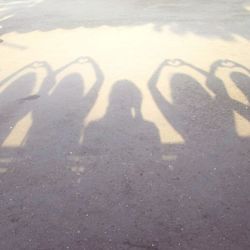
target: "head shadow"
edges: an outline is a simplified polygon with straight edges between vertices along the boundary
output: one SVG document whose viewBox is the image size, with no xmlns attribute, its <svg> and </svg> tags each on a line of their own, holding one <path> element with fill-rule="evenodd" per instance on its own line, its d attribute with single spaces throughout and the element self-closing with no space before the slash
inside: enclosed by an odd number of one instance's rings
<svg viewBox="0 0 250 250">
<path fill-rule="evenodd" d="M 200 84 L 196 79 L 191 76 L 187 74 L 181 73 L 178 73 L 174 74 L 170 81 L 170 86 L 172 99 L 173 101 L 172 105 L 175 106 L 182 107 L 183 111 L 192 108 L 198 109 L 204 106 L 203 103 L 209 101 L 210 97 L 203 87 Z"/>
<path fill-rule="evenodd" d="M 241 91 L 247 98 L 249 103 L 250 103 L 250 79 L 249 75 L 239 72 L 235 71 L 230 74 L 232 80 Z"/>
<path fill-rule="evenodd" d="M 69 105 L 72 103 L 79 102 L 83 98 L 84 94 L 85 85 L 83 77 L 78 73 L 71 73 L 67 75 L 61 80 L 59 82 L 56 86 L 51 95 L 52 100 L 53 98 L 55 99 L 61 103 L 66 103 Z"/>
<path fill-rule="evenodd" d="M 107 113 L 111 113 L 110 112 L 114 113 L 120 117 L 120 116 L 130 118 L 141 118 L 141 111 L 142 95 L 140 91 L 135 85 L 134 83 L 128 80 L 118 80 L 120 81 L 115 82 L 111 90 L 109 98 L 109 105 Z"/>
<path fill-rule="evenodd" d="M 37 80 L 36 75 L 34 72 L 30 72 L 22 75 L 13 81 L 4 89 L 0 95 L 0 100 L 2 100 L 6 102 L 18 100 L 20 100 L 23 98 L 25 98 L 31 94 Z"/>
</svg>

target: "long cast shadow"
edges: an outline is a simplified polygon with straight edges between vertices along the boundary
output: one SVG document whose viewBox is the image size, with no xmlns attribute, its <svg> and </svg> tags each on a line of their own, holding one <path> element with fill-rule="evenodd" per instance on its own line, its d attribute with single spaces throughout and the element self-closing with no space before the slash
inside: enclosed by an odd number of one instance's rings
<svg viewBox="0 0 250 250">
<path fill-rule="evenodd" d="M 223 82 L 216 74 L 219 67 L 231 67 L 234 73 L 236 63 L 222 60 L 213 63 L 208 72 L 181 60 L 167 60 L 158 67 L 148 83 L 148 87 L 157 106 L 165 118 L 184 137 L 184 143 L 180 148 L 178 144 L 162 144 L 157 127 L 143 117 L 141 109 L 143 95 L 133 82 L 126 80 L 117 81 L 111 88 L 107 110 L 104 117 L 83 128 L 83 122 L 97 100 L 104 77 L 98 64 L 92 58 L 79 58 L 54 71 L 46 62 L 37 62 L 31 67 L 44 69 L 48 73 L 36 95 L 30 95 L 35 77 L 28 69 L 28 80 L 31 84 L 18 84 L 22 89 L 17 88 L 12 77 L 22 78 L 27 73 L 22 71 L 8 78 L 14 85 L 10 85 L 1 94 L 1 104 L 18 103 L 22 108 L 9 119 L 14 126 L 27 112 L 31 112 L 33 122 L 21 151 L 11 155 L 23 161 L 4 163 L 5 157 L 0 157 L 0 170 L 3 165 L 12 166 L 14 170 L 0 176 L 1 204 L 1 221 L 5 226 L 1 227 L 0 246 L 4 249 L 62 249 L 68 246 L 77 249 L 124 249 L 133 248 L 156 249 L 199 249 L 201 245 L 206 249 L 248 249 L 250 244 L 248 235 L 249 199 L 249 138 L 238 137 L 234 123 L 233 110 L 248 118 L 247 114 L 242 112 L 246 105 L 232 99 L 228 94 Z M 84 91 L 84 80 L 78 72 L 67 75 L 58 83 L 56 79 L 60 73 L 78 64 L 83 65 L 90 64 L 94 70 L 96 79 L 89 91 Z M 174 67 L 181 70 L 169 80 L 173 102 L 168 101 L 158 87 L 158 81 L 165 68 Z M 190 74 L 181 73 L 184 66 L 202 74 L 206 79 L 206 84 L 214 96 L 209 95 L 197 80 Z M 232 74 L 237 87 L 246 95 L 246 78 L 240 81 Z M 163 154 L 167 155 L 170 147 L 175 148 L 176 160 L 161 159 Z M 82 171 L 75 173 L 67 170 L 73 163 L 80 167 Z M 84 139 L 82 145 L 78 142 L 84 128 Z M 9 132 L 4 129 L 2 138 L 6 138 Z M 21 147 L 7 149 L 16 151 Z M 5 149 L 1 147 L 1 156 Z"/>
<path fill-rule="evenodd" d="M 37 103 L 32 114 L 33 120 L 32 126 L 28 134 L 26 141 L 26 147 L 30 154 L 39 162 L 46 161 L 52 161 L 65 163 L 68 155 L 77 150 L 79 146 L 79 142 L 83 128 L 84 120 L 87 116 L 96 102 L 99 92 L 104 80 L 103 74 L 97 63 L 92 59 L 88 57 L 80 57 L 59 69 L 54 72 L 47 67 L 47 75 L 45 83 L 43 83 L 39 92 L 43 97 L 42 103 Z M 78 64 L 83 66 L 89 63 L 95 72 L 95 81 L 93 82 L 89 91 L 85 94 L 84 87 L 84 80 L 79 73 L 71 73 L 65 76 L 60 82 L 56 83 L 56 77 L 65 70 L 73 66 Z M 53 92 L 49 93 L 53 86 L 54 87 Z"/>
<path fill-rule="evenodd" d="M 245 220 L 244 212 L 248 205 L 244 198 L 250 190 L 247 174 L 249 170 L 249 153 L 250 143 L 248 138 L 238 136 L 235 126 L 233 111 L 237 111 L 247 117 L 246 110 L 248 112 L 249 105 L 245 105 L 231 98 L 228 94 L 224 85 L 223 81 L 216 76 L 216 72 L 219 67 L 231 67 L 233 63 L 226 60 L 218 60 L 211 65 L 209 73 L 196 66 L 185 62 L 179 59 L 173 60 L 166 60 L 158 67 L 148 82 L 148 86 L 152 96 L 157 106 L 165 118 L 182 136 L 185 140 L 184 147 L 180 150 L 176 150 L 177 160 L 173 163 L 180 179 L 179 186 L 179 196 L 188 197 L 188 199 L 183 198 L 182 202 L 185 208 L 185 213 L 190 215 L 190 220 L 189 225 L 192 221 L 199 224 L 199 231 L 204 233 L 209 231 L 213 238 L 213 242 L 220 242 L 220 237 L 224 237 L 229 246 L 235 245 L 244 249 L 248 247 L 249 243 L 246 231 L 250 230 Z M 186 74 L 176 72 L 170 81 L 170 85 L 173 102 L 171 103 L 166 99 L 158 87 L 159 78 L 165 68 L 172 67 L 180 68 L 180 72 L 182 66 L 188 67 L 202 74 L 206 79 L 206 84 L 215 97 L 210 96 L 200 84 L 192 77 Z M 184 215 L 184 213 L 180 208 L 177 213 L 182 222 L 188 220 Z M 211 230 L 215 226 L 218 230 L 219 237 Z M 231 228 L 231 230 L 226 230 L 226 228 Z M 210 241 L 209 245 L 214 244 Z M 195 231 L 194 227 L 191 231 Z"/>
</svg>

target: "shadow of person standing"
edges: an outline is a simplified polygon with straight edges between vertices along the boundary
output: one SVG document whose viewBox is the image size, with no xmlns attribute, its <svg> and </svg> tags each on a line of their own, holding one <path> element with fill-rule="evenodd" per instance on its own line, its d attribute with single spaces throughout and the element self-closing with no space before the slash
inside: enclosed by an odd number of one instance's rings
<svg viewBox="0 0 250 250">
<path fill-rule="evenodd" d="M 140 246 L 151 246 L 151 243 L 158 238 L 158 232 L 159 226 L 156 221 L 159 217 L 164 216 L 163 212 L 165 205 L 160 206 L 164 199 L 163 194 L 166 194 L 167 188 L 165 185 L 167 170 L 161 165 L 161 144 L 158 130 L 154 124 L 145 120 L 141 114 L 142 95 L 140 91 L 133 82 L 126 80 L 121 80 L 114 83 L 109 96 L 109 102 L 105 116 L 99 120 L 92 122 L 86 127 L 82 151 L 85 161 L 86 169 L 81 181 L 81 190 L 83 199 L 82 204 L 83 211 L 90 211 L 87 218 L 84 218 L 84 224 L 91 224 L 85 234 L 87 238 L 92 235 L 97 235 L 100 240 L 118 249 L 127 245 L 133 245 L 131 242 Z M 86 243 L 89 248 L 95 249 L 99 243 L 91 239 Z"/>
<path fill-rule="evenodd" d="M 76 239 L 69 233 L 69 229 L 73 233 L 73 228 L 78 226 L 79 219 L 77 211 L 81 208 L 82 204 L 75 204 L 76 196 L 78 190 L 74 181 L 75 173 L 66 169 L 76 162 L 74 157 L 77 157 L 80 149 L 80 139 L 83 127 L 84 120 L 91 110 L 97 100 L 99 92 L 104 80 L 103 74 L 97 63 L 93 59 L 86 57 L 81 57 L 55 71 L 51 69 L 50 65 L 44 62 L 40 62 L 37 66 L 46 70 L 47 74 L 37 94 L 40 98 L 30 108 L 32 119 L 32 125 L 27 134 L 25 143 L 24 152 L 25 157 L 22 165 L 18 164 L 18 168 L 14 176 L 5 180 L 8 181 L 8 187 L 15 202 L 13 206 L 7 195 L 3 203 L 2 210 L 11 217 L 13 213 L 17 214 L 21 221 L 30 225 L 19 230 L 21 224 L 16 219 L 16 223 L 12 223 L 12 229 L 21 234 L 26 240 L 32 234 L 32 240 L 37 247 L 48 248 L 63 248 L 68 244 Z M 95 78 L 89 90 L 84 92 L 85 83 L 81 73 L 73 72 L 74 66 L 83 66 L 87 64 L 92 68 L 95 74 Z M 67 69 L 71 73 L 68 74 L 57 83 L 56 78 Z M 4 235 L 8 234 L 11 229 L 4 230 Z M 7 211 L 11 207 L 11 213 Z M 77 205 L 73 208 L 71 204 Z M 49 239 L 44 242 L 44 238 Z M 8 221 L 8 217 L 4 220 Z"/>
<path fill-rule="evenodd" d="M 172 102 L 168 101 L 158 87 L 159 79 L 163 70 L 167 67 L 179 67 L 184 66 L 184 62 L 178 59 L 176 60 L 165 60 L 155 71 L 149 81 L 148 86 L 154 101 L 165 119 L 174 127 L 184 140 L 184 146 L 175 145 L 175 150 L 176 160 L 172 162 L 174 174 L 179 181 L 173 182 L 177 190 L 173 200 L 181 205 L 171 212 L 172 217 L 176 218 L 176 224 L 181 226 L 182 230 L 188 233 L 183 236 L 181 245 L 190 244 L 194 247 L 191 239 L 194 234 L 203 236 L 207 229 L 207 226 L 203 226 L 201 215 L 203 206 L 210 207 L 210 202 L 217 197 L 214 191 L 214 181 L 211 177 L 211 173 L 214 167 L 213 160 L 214 147 L 216 138 L 213 133 L 214 129 L 211 120 L 214 114 L 212 113 L 214 102 L 212 98 L 208 93 L 195 78 L 185 73 L 175 73 L 171 78 L 169 83 L 172 97 Z M 166 150 L 168 149 L 168 145 L 166 145 Z M 172 239 L 175 245 L 175 239 Z M 173 228 L 177 227 L 174 224 Z"/>
<path fill-rule="evenodd" d="M 246 195 L 249 190 L 249 184 L 247 184 L 247 161 L 249 166 L 249 161 L 247 155 L 247 144 L 243 144 L 236 131 L 233 110 L 243 110 L 241 103 L 232 100 L 228 94 L 222 80 L 216 76 L 217 69 L 223 65 L 221 60 L 214 62 L 211 66 L 209 72 L 203 70 L 179 59 L 174 60 L 167 60 L 160 65 L 149 81 L 149 86 L 152 96 L 158 107 L 168 122 L 181 134 L 185 141 L 184 149 L 177 151 L 177 160 L 173 163 L 180 180 L 176 199 L 180 199 L 182 206 L 176 209 L 175 214 L 179 221 L 188 232 L 184 241 L 189 244 L 189 248 L 196 247 L 198 243 L 214 248 L 220 244 L 225 248 L 234 245 L 245 249 L 249 243 L 247 239 L 247 225 L 242 214 L 249 214 L 247 209 L 248 205 L 242 194 Z M 157 85 L 160 74 L 165 66 L 177 67 L 182 66 L 187 66 L 206 77 L 206 86 L 213 92 L 214 96 L 209 95 L 207 91 L 192 77 L 185 74 L 175 74 L 170 81 L 173 102 L 169 103 L 159 90 Z M 192 241 L 192 234 L 197 238 L 196 242 Z M 221 244 L 221 239 L 225 240 Z"/>
<path fill-rule="evenodd" d="M 153 124 L 145 121 L 142 116 L 141 111 L 142 96 L 139 90 L 132 82 L 126 80 L 122 80 L 115 83 L 111 91 L 108 108 L 104 118 L 91 124 L 86 128 L 83 149 L 87 152 L 91 149 L 91 153 L 99 154 L 100 150 L 104 156 L 108 156 L 109 160 L 116 161 L 120 164 L 125 164 L 132 163 L 139 158 L 144 161 L 154 158 L 160 158 L 158 154 L 159 152 L 159 143 L 160 141 L 157 129 Z M 137 168 L 138 171 L 143 164 L 139 164 Z M 141 170 L 145 168 L 143 166 Z"/>
<path fill-rule="evenodd" d="M 224 67 L 232 67 L 226 61 L 220 60 L 214 62 L 210 67 L 209 71 L 207 72 L 200 68 L 184 61 L 178 59 L 174 61 L 176 65 L 182 66 L 186 66 L 196 71 L 202 75 L 206 78 L 206 85 L 209 90 L 214 94 L 214 98 L 210 96 L 210 103 L 209 107 L 205 101 L 201 99 L 200 102 L 197 102 L 197 105 L 204 105 L 207 112 L 205 112 L 204 124 L 201 123 L 203 132 L 202 132 L 205 136 L 206 140 L 204 141 L 207 149 L 209 149 L 212 154 L 214 161 L 216 157 L 222 161 L 225 160 L 220 157 L 223 153 L 221 152 L 227 152 L 236 148 L 236 143 L 240 141 L 237 133 L 235 127 L 234 111 L 236 111 L 243 115 L 247 116 L 247 106 L 238 101 L 231 98 L 228 93 L 223 81 L 216 75 L 219 68 Z M 213 162 L 214 165 L 219 164 L 219 162 Z M 205 89 L 202 90 L 205 92 Z"/>
<path fill-rule="evenodd" d="M 249 226 L 245 219 L 250 216 L 249 209 L 249 203 L 245 198 L 248 194 L 250 190 L 249 179 L 249 167 L 250 163 L 248 155 L 250 151 L 249 137 L 240 135 L 242 128 L 238 128 L 237 121 L 238 119 L 235 115 L 235 111 L 249 121 L 250 119 L 249 104 L 244 103 L 242 98 L 234 99 L 228 93 L 222 80 L 217 77 L 217 70 L 225 68 L 227 70 L 229 69 L 240 68 L 249 73 L 249 69 L 244 66 L 229 60 L 218 60 L 211 65 L 210 70 L 207 75 L 207 87 L 215 94 L 214 117 L 214 121 L 216 131 L 215 138 L 217 138 L 215 150 L 218 152 L 214 154 L 217 158 L 214 162 L 216 173 L 216 183 L 215 188 L 217 192 L 221 196 L 220 200 L 221 204 L 217 206 L 217 219 L 218 227 L 221 231 L 225 228 L 232 228 L 224 233 L 227 237 L 227 241 L 241 247 L 242 249 L 249 248 L 250 244 L 248 234 Z M 235 72 L 231 72 L 231 78 L 235 84 L 242 92 L 247 99 L 248 97 L 246 86 L 247 81 L 246 77 L 243 73 L 239 74 Z M 237 89 L 232 88 L 233 91 L 237 91 Z"/>
<path fill-rule="evenodd" d="M 48 74 L 47 79 L 41 87 L 39 93 L 43 93 L 41 100 L 33 114 L 33 124 L 28 136 L 27 143 L 27 147 L 31 152 L 32 157 L 34 157 L 34 163 L 45 162 L 54 167 L 66 164 L 67 158 L 70 155 L 79 148 L 79 144 L 84 120 L 94 105 L 103 82 L 103 75 L 99 67 L 93 59 L 85 57 L 81 57 L 57 70 L 54 72 L 47 66 L 46 66 Z M 83 65 L 86 64 L 90 64 L 95 72 L 95 81 L 88 92 L 84 94 L 84 80 L 81 74 L 77 73 L 70 73 L 63 78 L 60 82 L 56 83 L 56 77 L 65 70 L 77 64 Z"/>
<path fill-rule="evenodd" d="M 158 82 L 163 69 L 168 66 L 173 67 L 179 67 L 183 64 L 178 60 L 166 60 L 160 65 L 149 80 L 148 85 L 152 96 L 158 108 L 167 121 L 174 127 L 184 140 L 185 144 L 185 150 L 177 152 L 177 154 L 186 155 L 190 159 L 195 158 L 196 163 L 200 158 L 201 160 L 208 149 L 207 133 L 210 126 L 208 112 L 212 104 L 212 99 L 202 86 L 194 78 L 187 74 L 181 73 L 175 73 L 170 80 L 170 87 L 172 95 L 172 104 L 167 100 L 158 88 Z M 191 155 L 195 155 L 195 157 L 191 157 Z"/>
<path fill-rule="evenodd" d="M 239 163 L 240 158 L 239 156 L 243 154 L 248 147 L 243 145 L 244 138 L 239 136 L 236 126 L 236 119 L 234 113 L 237 112 L 250 121 L 249 105 L 245 104 L 240 101 L 235 99 L 230 96 L 222 80 L 217 75 L 217 71 L 223 68 L 232 69 L 236 67 L 239 67 L 247 71 L 247 68 L 232 61 L 228 60 L 218 60 L 211 65 L 209 72 L 207 72 L 197 67 L 187 63 L 184 63 L 207 77 L 206 84 L 207 86 L 214 95 L 213 101 L 214 103 L 211 110 L 210 123 L 212 128 L 211 133 L 214 143 L 213 158 L 218 159 L 213 163 L 219 166 L 223 169 L 227 164 L 228 167 L 236 168 Z M 245 75 L 242 80 L 242 73 L 240 78 L 234 79 L 235 74 L 231 73 L 232 80 L 235 81 L 236 87 L 238 87 L 242 92 L 247 97 L 246 89 Z"/>
<path fill-rule="evenodd" d="M 208 111 L 207 115 L 209 118 L 210 130 L 207 131 L 211 136 L 213 147 L 215 151 L 226 150 L 229 145 L 234 145 L 238 138 L 235 128 L 235 124 L 233 110 L 243 110 L 245 107 L 238 102 L 232 99 L 229 95 L 223 81 L 216 75 L 219 68 L 223 66 L 223 60 L 219 60 L 212 63 L 208 72 L 196 66 L 190 64 L 183 61 L 180 61 L 182 65 L 187 66 L 203 75 L 206 79 L 206 85 L 210 91 L 214 94 L 213 100 L 213 104 Z"/>
</svg>

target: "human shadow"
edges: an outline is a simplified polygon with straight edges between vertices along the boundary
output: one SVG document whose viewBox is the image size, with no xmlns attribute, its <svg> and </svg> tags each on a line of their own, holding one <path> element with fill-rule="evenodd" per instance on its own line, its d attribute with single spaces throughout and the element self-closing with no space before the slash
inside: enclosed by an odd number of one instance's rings
<svg viewBox="0 0 250 250">
<path fill-rule="evenodd" d="M 126 80 L 121 80 L 114 83 L 110 92 L 108 106 L 104 117 L 89 124 L 85 129 L 83 145 L 82 144 L 83 165 L 87 166 L 81 180 L 81 188 L 86 191 L 88 197 L 92 197 L 88 200 L 85 210 L 94 211 L 94 225 L 98 222 L 98 227 L 94 226 L 95 230 L 99 235 L 103 231 L 108 222 L 109 226 L 120 230 L 114 233 L 121 247 L 127 245 L 127 240 L 132 244 L 150 247 L 152 243 L 147 243 L 147 241 L 152 242 L 153 237 L 145 231 L 141 232 L 135 225 L 141 226 L 143 222 L 143 214 L 147 213 L 154 217 L 161 216 L 158 207 L 161 202 L 166 199 L 161 199 L 162 195 L 168 193 L 171 188 L 167 189 L 166 185 L 168 170 L 161 159 L 162 147 L 158 130 L 154 124 L 144 119 L 141 111 L 142 99 L 142 95 L 140 91 L 133 82 Z M 150 219 L 148 219 L 148 227 L 152 228 L 157 225 Z M 92 241 L 92 247 L 97 246 Z"/>
<path fill-rule="evenodd" d="M 226 228 L 232 227 L 232 231 L 226 230 L 225 235 L 230 235 L 230 237 L 226 237 L 230 245 L 236 244 L 233 239 L 237 239 L 237 245 L 244 249 L 249 245 L 246 234 L 248 227 L 245 221 L 244 211 L 248 206 L 242 198 L 242 194 L 247 195 L 249 188 L 247 177 L 241 177 L 247 174 L 249 166 L 249 139 L 244 137 L 240 137 L 237 132 L 234 117 L 234 110 L 245 115 L 245 105 L 231 98 L 228 94 L 223 81 L 215 74 L 219 67 L 231 67 L 232 63 L 224 60 L 219 60 L 213 63 L 208 72 L 194 65 L 188 63 L 180 59 L 173 60 L 165 60 L 156 70 L 148 82 L 148 86 L 154 101 L 164 117 L 178 132 L 184 138 L 184 145 L 179 151 L 178 146 L 175 152 L 177 156 L 176 160 L 173 164 L 176 172 L 180 180 L 178 190 L 179 196 L 184 197 L 188 197 L 188 199 L 183 198 L 182 203 L 185 208 L 185 214 L 189 216 L 189 219 L 183 217 L 184 210 L 177 209 L 178 216 L 187 222 L 186 220 L 197 221 L 198 212 L 200 215 L 200 225 L 199 232 L 205 232 L 210 231 L 215 242 L 219 242 L 218 236 L 209 230 L 216 224 L 220 232 Z M 172 102 L 167 100 L 158 86 L 160 76 L 165 68 L 172 67 L 178 68 L 181 72 L 181 66 L 187 67 L 199 73 L 204 76 L 206 82 L 206 86 L 214 95 L 210 95 L 205 89 L 191 74 L 175 73 L 169 81 L 172 97 Z M 242 207 L 238 211 L 237 207 Z"/>
<path fill-rule="evenodd" d="M 98 64 L 91 57 L 81 57 L 54 71 L 48 62 L 38 61 L 24 67 L 1 82 L 1 87 L 6 87 L 0 95 L 1 110 L 0 131 L 1 143 L 10 134 L 9 126 L 15 127 L 18 122 L 29 113 L 31 118 L 31 126 L 27 131 L 19 130 L 16 137 L 26 135 L 22 145 L 0 145 L 0 174 L 1 200 L 0 208 L 4 215 L 2 218 L 7 224 L 12 223 L 14 229 L 18 234 L 20 226 L 19 219 L 25 220 L 25 213 L 36 214 L 29 226 L 22 229 L 24 238 L 29 234 L 38 240 L 40 233 L 36 233 L 35 229 L 40 224 L 41 231 L 53 233 L 42 221 L 46 213 L 47 221 L 62 218 L 60 212 L 55 214 L 55 209 L 48 209 L 51 203 L 63 205 L 61 198 L 56 194 L 58 190 L 64 193 L 63 198 L 72 196 L 71 191 L 75 192 L 75 188 L 69 188 L 72 182 L 73 173 L 67 169 L 70 162 L 69 156 L 74 156 L 79 148 L 79 143 L 84 124 L 84 120 L 91 110 L 97 99 L 99 92 L 104 80 L 104 76 Z M 85 84 L 81 72 L 79 74 L 73 71 L 75 65 L 81 66 L 90 65 L 95 75 L 93 82 L 88 91 L 84 91 Z M 0 248 L 17 248 L 25 244 L 23 239 L 17 243 L 4 239 L 10 228 L 1 227 Z M 29 73 L 38 70 L 45 71 L 45 76 L 39 88 L 36 92 L 32 92 L 36 81 L 36 73 Z M 61 223 L 56 223 L 57 233 L 62 233 Z M 6 199 L 5 192 L 14 197 L 15 201 L 12 205 L 10 197 Z M 62 72 L 63 78 L 58 82 L 58 78 Z M 67 75 L 66 69 L 73 73 Z M 49 192 L 50 198 L 46 197 Z"/>
<path fill-rule="evenodd" d="M 46 68 L 47 76 L 38 93 L 43 97 L 40 102 L 33 106 L 32 118 L 33 122 L 26 140 L 26 149 L 36 162 L 50 162 L 50 164 L 59 164 L 59 162 L 64 165 L 70 155 L 78 149 L 82 132 L 83 130 L 84 120 L 91 110 L 95 103 L 104 80 L 103 74 L 97 63 L 91 57 L 81 57 L 73 61 L 54 71 L 46 64 L 40 65 L 45 68 Z M 67 74 L 63 79 L 56 83 L 56 78 L 67 69 L 70 69 L 76 65 L 82 65 L 82 67 L 88 63 L 93 69 L 95 75 L 95 79 L 87 93 L 84 90 L 85 83 L 82 74 L 74 72 Z"/>
<path fill-rule="evenodd" d="M 115 161 L 126 164 L 131 163 L 139 158 L 144 161 L 154 158 L 159 158 L 158 156 L 160 141 L 158 131 L 153 123 L 144 120 L 141 113 L 142 96 L 138 88 L 131 82 L 127 80 L 122 80 L 115 83 L 112 88 L 109 99 L 109 105 L 105 115 L 102 119 L 92 123 L 85 130 L 83 149 L 101 155 L 103 154 L 110 157 L 109 161 Z"/>
<path fill-rule="evenodd" d="M 103 74 L 98 64 L 91 58 L 81 57 L 54 71 L 47 62 L 35 62 L 30 68 L 43 68 L 46 74 L 40 89 L 34 95 L 31 91 L 35 77 L 29 68 L 19 71 L 2 82 L 2 86 L 9 81 L 15 83 L 14 78 L 19 79 L 27 75 L 21 82 L 26 82 L 21 89 L 6 87 L 0 96 L 1 104 L 14 103 L 22 108 L 8 117 L 14 125 L 30 111 L 32 123 L 22 147 L 23 151 L 13 157 L 20 157 L 23 162 L 4 162 L 5 157 L 1 158 L 4 147 L 0 147 L 0 170 L 4 164 L 11 166 L 16 170 L 0 176 L 1 204 L 1 220 L 7 227 L 1 227 L 0 246 L 4 249 L 62 249 L 70 245 L 75 249 L 126 249 L 131 248 L 152 249 L 199 249 L 201 245 L 208 249 L 248 249 L 249 243 L 248 231 L 249 202 L 247 198 L 249 194 L 249 138 L 240 138 L 236 130 L 232 111 L 243 112 L 244 105 L 230 98 L 222 80 L 216 74 L 219 67 L 231 67 L 234 71 L 233 62 L 221 60 L 214 62 L 208 71 L 179 59 L 164 61 L 153 74 L 148 84 L 152 97 L 163 116 L 177 131 L 183 138 L 183 144 L 174 143 L 162 144 L 156 124 L 146 120 L 142 113 L 143 95 L 137 86 L 129 80 L 120 80 L 112 85 L 108 101 L 107 109 L 103 117 L 84 126 L 84 121 L 96 102 L 104 80 Z M 181 70 L 170 79 L 172 102 L 166 99 L 163 91 L 158 88 L 159 78 L 165 68 L 174 67 Z M 93 68 L 96 78 L 89 91 L 85 92 L 85 83 L 82 75 L 73 70 L 76 65 L 84 66 L 88 64 Z M 213 95 L 209 94 L 191 74 L 182 72 L 182 66 L 198 72 L 206 78 L 206 86 Z M 163 159 L 162 155 L 169 155 L 169 149 L 173 149 L 176 156 L 175 160 Z M 235 84 L 239 86 L 245 86 L 245 80 Z M 58 83 L 58 77 L 62 73 L 66 74 Z M 9 132 L 1 129 L 6 139 Z M 79 141 L 83 130 L 83 142 Z M 19 147 L 8 148 L 13 151 Z M 19 240 L 11 240 L 16 236 Z M 67 74 L 66 69 L 73 73 Z"/>
<path fill-rule="evenodd" d="M 220 114 L 227 113 L 226 117 L 232 121 L 227 121 L 223 124 L 233 124 L 233 110 L 239 113 L 247 119 L 249 120 L 249 111 L 248 109 L 249 105 L 244 104 L 239 101 L 234 99 L 230 97 L 222 80 L 216 75 L 218 70 L 222 68 L 231 69 L 237 68 L 237 67 L 249 72 L 248 68 L 242 65 L 236 63 L 230 60 L 216 60 L 210 67 L 209 72 L 207 72 L 198 67 L 182 61 L 183 64 L 195 70 L 203 75 L 206 79 L 206 86 L 214 93 L 215 97 L 214 102 L 216 108 L 220 110 Z M 231 72 L 231 78 L 236 85 L 248 99 L 248 86 L 247 82 L 249 80 L 245 74 L 237 72 Z M 233 131 L 232 127 L 228 130 Z"/>
<path fill-rule="evenodd" d="M 210 124 L 208 115 L 206 111 L 211 108 L 213 101 L 209 95 L 193 77 L 183 73 L 177 73 L 170 79 L 170 86 L 172 95 L 173 103 L 170 103 L 162 94 L 162 93 L 157 86 L 161 72 L 166 67 L 179 67 L 180 65 L 178 61 L 174 61 L 166 60 L 160 65 L 149 80 L 148 85 L 153 98 L 157 106 L 165 118 L 177 131 L 183 138 L 187 147 L 192 151 L 201 151 L 197 156 L 202 155 L 202 151 L 207 149 L 203 147 L 205 138 L 208 139 L 207 134 Z"/>
<path fill-rule="evenodd" d="M 209 72 L 183 61 L 179 59 L 173 60 L 166 60 L 156 70 L 149 81 L 148 85 L 153 98 L 163 115 L 181 135 L 184 139 L 187 150 L 195 153 L 196 157 L 216 159 L 224 160 L 217 155 L 223 155 L 223 152 L 237 147 L 235 143 L 240 141 L 235 129 L 234 112 L 235 110 L 249 119 L 249 114 L 248 107 L 240 102 L 233 99 L 229 96 L 222 80 L 215 75 L 219 67 L 226 67 L 228 61 L 219 60 L 213 63 L 210 68 Z M 188 67 L 204 76 L 206 80 L 206 86 L 214 95 L 214 97 L 210 96 L 206 90 L 192 77 L 186 74 L 177 73 L 171 78 L 170 85 L 173 100 L 173 104 L 167 101 L 158 88 L 157 85 L 162 70 L 166 67 Z"/>
<path fill-rule="evenodd" d="M 6 170 L 19 164 L 28 168 L 32 166 L 35 167 L 47 165 L 62 166 L 67 167 L 69 156 L 73 152 L 78 150 L 81 136 L 83 132 L 84 120 L 89 113 L 95 103 L 104 80 L 103 74 L 97 63 L 92 59 L 88 57 L 81 57 L 73 61 L 54 71 L 47 62 L 39 61 L 34 62 L 25 66 L 1 81 L 0 85 L 3 89 L 0 96 L 0 129 L 1 157 L 2 161 L 7 162 L 4 165 Z M 59 83 L 56 78 L 67 69 L 75 65 L 89 65 L 92 67 L 95 77 L 88 92 L 84 93 L 84 83 L 81 74 L 75 73 L 67 74 Z M 45 75 L 40 85 L 37 84 L 38 77 L 37 72 L 42 70 Z M 14 142 L 10 136 L 13 131 L 16 132 Z M 22 127 L 16 127 L 22 121 Z"/>
</svg>

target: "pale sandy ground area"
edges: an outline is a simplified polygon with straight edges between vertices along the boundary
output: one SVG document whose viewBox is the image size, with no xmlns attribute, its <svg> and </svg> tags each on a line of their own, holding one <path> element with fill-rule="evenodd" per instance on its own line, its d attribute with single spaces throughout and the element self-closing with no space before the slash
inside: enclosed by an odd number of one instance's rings
<svg viewBox="0 0 250 250">
<path fill-rule="evenodd" d="M 160 250 L 177 249 L 218 249 L 233 250 L 250 249 L 250 32 L 250 1 L 158 0 L 91 1 L 81 0 L 0 0 L 0 96 L 0 249 L 132 249 Z"/>
</svg>

